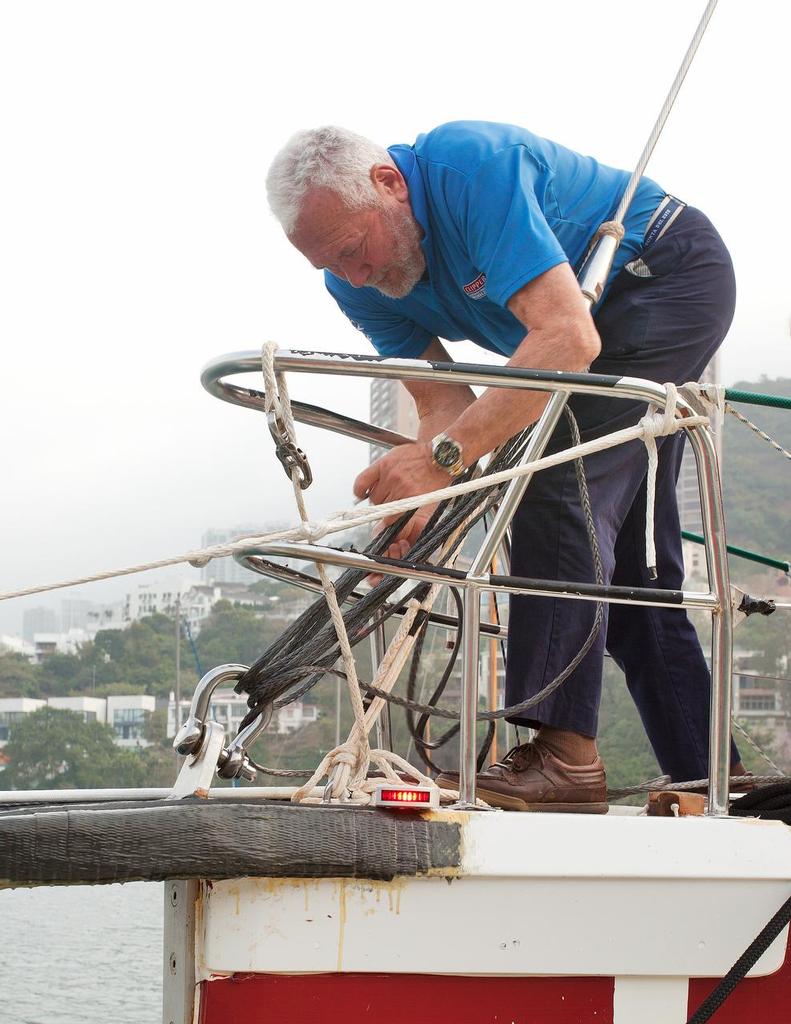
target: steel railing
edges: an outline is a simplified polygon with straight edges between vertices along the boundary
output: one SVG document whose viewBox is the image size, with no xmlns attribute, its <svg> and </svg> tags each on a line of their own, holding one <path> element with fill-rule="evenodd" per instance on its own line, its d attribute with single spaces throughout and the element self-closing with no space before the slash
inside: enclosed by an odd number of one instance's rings
<svg viewBox="0 0 791 1024">
<path fill-rule="evenodd" d="M 710 783 L 707 813 L 714 816 L 727 816 L 732 688 L 732 612 L 720 475 L 714 442 L 709 427 L 698 425 L 686 429 L 697 464 L 709 589 L 702 592 L 600 586 L 572 581 L 528 580 L 488 572 L 494 554 L 506 538 L 510 522 L 530 480 L 530 475 L 512 479 L 468 572 L 428 566 L 409 568 L 388 565 L 360 554 L 307 544 L 278 542 L 250 548 L 238 557 L 252 569 L 285 578 L 288 571 L 273 569 L 264 556 L 293 556 L 343 567 L 354 567 L 422 581 L 451 583 L 463 589 L 464 615 L 461 727 L 460 804 L 466 808 L 475 804 L 475 733 L 479 669 L 478 646 L 481 633 L 493 633 L 492 624 L 480 624 L 480 603 L 482 592 L 532 594 L 571 599 L 706 609 L 712 617 L 710 733 L 709 742 Z M 663 385 L 635 378 L 458 363 L 431 362 L 284 350 L 275 356 L 276 371 L 461 384 L 549 392 L 553 395 L 534 428 L 520 465 L 540 458 L 571 394 L 589 394 L 650 403 L 664 410 L 667 395 Z M 264 393 L 229 382 L 224 378 L 261 370 L 260 354 L 245 352 L 218 357 L 206 366 L 201 378 L 204 388 L 223 400 L 263 412 Z M 386 447 L 408 442 L 407 437 L 319 407 L 292 401 L 294 420 Z M 681 416 L 697 414 L 684 399 L 676 400 Z M 307 586 L 308 576 L 297 583 Z"/>
</svg>

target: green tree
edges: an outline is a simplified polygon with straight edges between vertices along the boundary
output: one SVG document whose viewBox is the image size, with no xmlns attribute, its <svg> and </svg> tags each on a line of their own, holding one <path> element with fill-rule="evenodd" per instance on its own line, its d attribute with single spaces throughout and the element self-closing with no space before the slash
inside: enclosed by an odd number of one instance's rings
<svg viewBox="0 0 791 1024">
<path fill-rule="evenodd" d="M 215 605 L 207 621 L 203 624 L 197 640 L 197 646 L 204 669 L 230 662 L 252 664 L 275 638 L 278 631 L 268 621 L 265 616 L 248 607 L 233 604 L 225 599 Z"/>
<path fill-rule="evenodd" d="M 134 751 L 123 750 L 114 745 L 112 728 L 94 721 L 86 722 L 78 713 L 46 707 L 28 715 L 15 723 L 4 751 L 8 764 L 2 775 L 4 789 L 51 789 L 137 787 L 147 784 L 145 761 Z"/>
<path fill-rule="evenodd" d="M 627 689 L 623 674 L 611 659 L 605 659 L 605 669 L 599 717 L 598 747 L 606 766 L 608 786 L 612 788 L 629 787 L 660 775 L 660 770 L 634 703 Z"/>
<path fill-rule="evenodd" d="M 39 670 L 25 656 L 15 653 L 0 654 L 0 698 L 11 697 L 38 697 L 41 687 Z"/>
<path fill-rule="evenodd" d="M 172 749 L 167 734 L 167 710 L 163 708 L 150 712 L 146 713 L 144 723 L 143 734 L 146 741 L 153 746 L 164 747 Z"/>
<path fill-rule="evenodd" d="M 40 668 L 41 688 L 43 693 L 48 696 L 66 696 L 77 690 L 82 689 L 80 676 L 82 667 L 81 659 L 76 655 L 57 653 L 51 653 L 42 660 Z"/>
<path fill-rule="evenodd" d="M 729 414 L 725 418 L 723 448 L 723 489 L 728 528 L 728 538 L 731 543 L 778 558 L 787 558 L 785 540 L 791 508 L 791 472 L 778 453 Z M 787 448 L 791 445 L 791 411 L 738 404 L 736 408 Z M 755 382 L 741 381 L 734 385 L 735 389 L 791 396 L 791 378 L 762 379 Z M 744 562 L 739 562 L 740 569 L 744 569 Z"/>
<path fill-rule="evenodd" d="M 164 708 L 146 714 L 144 729 L 144 737 L 150 746 L 141 748 L 140 753 L 145 769 L 145 785 L 153 787 L 170 787 L 175 780 L 182 761 L 177 757 L 172 746 L 172 739 L 167 737 L 167 712 Z"/>
</svg>

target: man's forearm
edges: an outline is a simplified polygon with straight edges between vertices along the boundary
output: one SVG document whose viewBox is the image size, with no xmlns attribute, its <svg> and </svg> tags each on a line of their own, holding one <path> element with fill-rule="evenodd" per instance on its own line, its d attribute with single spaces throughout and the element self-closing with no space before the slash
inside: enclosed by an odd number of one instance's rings
<svg viewBox="0 0 791 1024">
<path fill-rule="evenodd" d="M 544 392 L 497 388 L 489 388 L 473 403 L 463 410 L 458 417 L 443 429 L 463 447 L 465 465 L 470 464 L 537 420 L 548 402 L 550 395 Z M 509 361 L 507 366 L 554 370 L 586 371 L 596 352 L 595 342 L 580 345 L 578 340 L 565 338 L 549 332 L 531 331 Z"/>
<path fill-rule="evenodd" d="M 568 264 L 560 264 L 519 289 L 508 301 L 508 309 L 529 331 L 509 361 L 508 366 L 579 372 L 587 369 L 600 352 L 601 344 L 587 302 L 583 296 Z M 546 406 L 549 397 L 547 393 L 498 388 L 488 390 L 450 425 L 447 432 L 463 447 L 465 464 L 470 464 L 536 420 Z"/>
<path fill-rule="evenodd" d="M 447 388 L 440 386 L 434 393 L 436 400 L 418 404 L 419 421 L 418 440 L 429 441 L 442 432 L 446 432 L 476 401 L 475 396 L 471 389 L 464 387 Z"/>
</svg>

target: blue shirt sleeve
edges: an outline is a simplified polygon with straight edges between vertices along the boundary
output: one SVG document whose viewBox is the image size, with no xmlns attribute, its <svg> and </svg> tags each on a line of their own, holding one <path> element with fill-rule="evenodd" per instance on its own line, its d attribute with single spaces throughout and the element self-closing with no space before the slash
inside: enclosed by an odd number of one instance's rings
<svg viewBox="0 0 791 1024">
<path fill-rule="evenodd" d="M 356 288 L 325 270 L 325 285 L 341 310 L 355 327 L 365 335 L 379 354 L 386 357 L 397 356 L 408 358 L 419 358 L 425 352 L 433 338 L 433 334 L 388 305 L 388 300 L 371 288 Z"/>
<path fill-rule="evenodd" d="M 503 307 L 520 288 L 552 267 L 568 261 L 566 254 L 552 231 L 542 210 L 556 206 L 548 172 L 525 145 L 513 145 L 496 153 L 481 165 L 467 180 L 459 198 L 457 217 L 474 265 L 486 275 L 486 293 L 490 300 Z"/>
</svg>

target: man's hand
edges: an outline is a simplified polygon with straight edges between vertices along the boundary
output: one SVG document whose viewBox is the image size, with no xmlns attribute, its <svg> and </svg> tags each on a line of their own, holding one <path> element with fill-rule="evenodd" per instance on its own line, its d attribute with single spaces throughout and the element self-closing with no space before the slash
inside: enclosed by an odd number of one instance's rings
<svg viewBox="0 0 791 1024">
<path fill-rule="evenodd" d="M 357 477 L 354 486 L 354 493 L 361 498 L 367 495 L 372 504 L 382 504 L 389 501 L 429 492 L 448 485 L 451 479 L 448 474 L 434 465 L 431 459 L 431 446 L 429 442 L 418 441 L 400 446 L 373 463 Z M 405 558 L 436 507 L 432 504 L 418 509 L 398 536 L 384 553 L 388 558 Z M 383 520 L 380 528 L 396 520 L 399 516 L 390 516 Z M 383 577 L 372 575 L 369 579 L 372 585 L 376 585 Z"/>
<path fill-rule="evenodd" d="M 431 444 L 427 440 L 400 445 L 372 464 L 358 476 L 354 484 L 354 493 L 359 498 L 368 496 L 372 504 L 379 504 L 428 492 L 447 486 L 451 481 L 451 475 L 433 464 Z M 392 522 L 398 517 L 392 515 L 385 522 Z"/>
<path fill-rule="evenodd" d="M 354 484 L 354 491 L 358 498 L 369 496 L 372 503 L 377 504 L 431 491 L 448 485 L 452 481 L 449 474 L 435 466 L 432 460 L 431 438 L 443 431 L 469 408 L 476 398 L 469 386 L 456 384 L 406 380 L 404 384 L 416 403 L 419 422 L 418 441 L 396 447 L 361 473 Z M 405 557 L 435 509 L 433 504 L 419 508 L 385 553 L 389 558 Z M 422 354 L 421 359 L 451 363 L 452 359 L 438 339 L 434 338 Z M 374 586 L 383 578 L 379 575 L 368 577 Z M 385 519 L 378 529 L 399 517 L 392 516 Z"/>
</svg>

